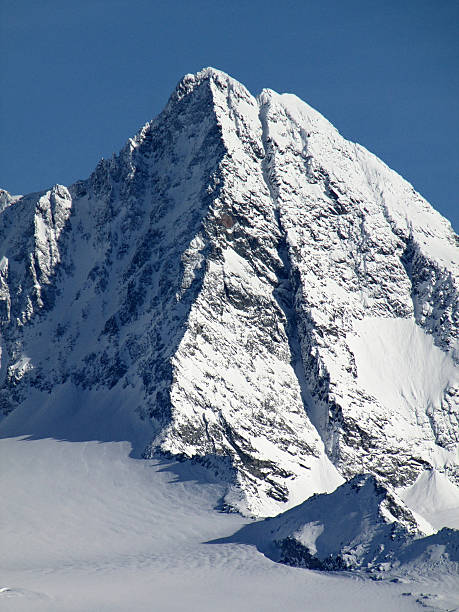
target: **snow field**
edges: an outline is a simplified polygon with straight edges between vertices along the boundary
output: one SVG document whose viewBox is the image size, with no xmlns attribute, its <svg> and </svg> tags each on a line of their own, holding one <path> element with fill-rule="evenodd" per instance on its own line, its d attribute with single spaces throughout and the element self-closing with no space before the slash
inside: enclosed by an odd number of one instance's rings
<svg viewBox="0 0 459 612">
<path fill-rule="evenodd" d="M 307 611 L 338 610 L 407 611 L 419 609 L 414 598 L 400 595 L 408 590 L 407 585 L 374 583 L 354 577 L 322 574 L 273 563 L 251 546 L 235 544 L 208 544 L 212 540 L 229 536 L 250 521 L 240 516 L 216 512 L 213 508 L 223 493 L 221 486 L 209 482 L 205 471 L 190 465 L 128 458 L 129 443 L 72 442 L 49 439 L 4 438 L 0 442 L 0 487 L 4 493 L 0 511 L 1 571 L 0 608 L 9 612 L 106 611 L 150 609 L 167 612 L 187 610 L 214 611 Z"/>
</svg>

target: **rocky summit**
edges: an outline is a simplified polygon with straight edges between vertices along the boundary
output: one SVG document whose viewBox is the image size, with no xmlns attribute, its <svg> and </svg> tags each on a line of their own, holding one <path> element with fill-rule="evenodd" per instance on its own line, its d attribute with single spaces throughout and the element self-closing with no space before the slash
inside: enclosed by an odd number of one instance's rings
<svg viewBox="0 0 459 612">
<path fill-rule="evenodd" d="M 87 180 L 20 197 L 0 191 L 0 314 L 1 337 L 0 404 L 6 432 L 34 434 L 17 429 L 24 414 L 52 414 L 65 403 L 76 420 L 82 410 L 107 438 L 113 421 L 131 422 L 143 431 L 143 446 L 133 450 L 147 457 L 159 454 L 198 461 L 229 486 L 221 506 L 257 516 L 272 516 L 365 473 L 375 476 L 363 490 L 406 490 L 434 470 L 453 487 L 459 482 L 459 373 L 458 240 L 449 223 L 402 178 L 364 148 L 344 139 L 325 118 L 295 96 L 265 90 L 255 99 L 243 85 L 221 72 L 210 68 L 182 78 L 163 112 L 140 130 L 112 160 L 102 160 Z"/>
</svg>

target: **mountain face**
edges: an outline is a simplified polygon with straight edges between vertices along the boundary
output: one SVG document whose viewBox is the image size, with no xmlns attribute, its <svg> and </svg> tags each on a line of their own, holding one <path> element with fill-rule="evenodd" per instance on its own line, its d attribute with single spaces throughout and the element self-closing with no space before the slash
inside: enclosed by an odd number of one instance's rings
<svg viewBox="0 0 459 612">
<path fill-rule="evenodd" d="M 450 225 L 409 184 L 363 147 L 345 140 L 327 120 L 296 97 L 264 90 L 257 99 L 224 72 L 207 69 L 184 77 L 161 114 L 146 126 L 111 160 L 102 160 L 88 180 L 21 197 L 0 194 L 0 313 L 1 335 L 0 403 L 5 431 L 20 433 L 18 422 L 64 403 L 98 417 L 100 405 L 108 406 L 113 421 L 126 414 L 143 426 L 148 443 L 144 456 L 160 453 L 198 460 L 230 485 L 224 503 L 250 515 L 270 516 L 297 504 L 313 494 L 332 491 L 345 480 L 367 472 L 388 488 L 409 487 L 433 467 L 452 483 L 459 483 L 459 373 L 458 243 Z"/>
</svg>

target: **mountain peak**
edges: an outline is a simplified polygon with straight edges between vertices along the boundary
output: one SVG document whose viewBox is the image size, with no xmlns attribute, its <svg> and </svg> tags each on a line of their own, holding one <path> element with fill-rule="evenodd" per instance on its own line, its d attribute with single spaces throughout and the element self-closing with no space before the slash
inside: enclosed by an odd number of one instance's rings
<svg viewBox="0 0 459 612">
<path fill-rule="evenodd" d="M 234 80 L 232 77 L 223 71 L 212 67 L 205 67 L 201 69 L 201 70 L 194 74 L 190 73 L 184 76 L 182 80 L 192 79 L 198 81 L 206 79 L 211 78 L 218 80 Z"/>
<path fill-rule="evenodd" d="M 191 73 L 184 75 L 176 87 L 173 98 L 179 100 L 204 83 L 212 82 L 222 88 L 229 87 L 234 88 L 232 89 L 243 91 L 246 95 L 250 95 L 245 87 L 238 81 L 222 71 L 212 67 L 206 67 L 196 73 Z"/>
<path fill-rule="evenodd" d="M 459 332 L 457 251 L 450 226 L 408 183 L 364 149 L 346 140 L 318 113 L 292 95 L 264 90 L 257 101 L 242 85 L 221 71 L 208 68 L 182 78 L 165 111 L 141 130 L 115 158 L 100 163 L 88 181 L 23 197 L 0 213 L 0 319 L 2 334 L 0 405 L 8 432 L 33 434 L 36 405 L 51 413 L 66 409 L 62 398 L 83 411 L 101 410 L 100 428 L 86 435 L 105 436 L 117 419 L 136 423 L 149 443 L 133 452 L 149 456 L 158 452 L 198 461 L 214 471 L 229 488 L 224 503 L 251 515 L 268 516 L 295 505 L 313 494 L 332 491 L 345 480 L 366 471 L 382 478 L 386 487 L 407 487 L 433 465 L 453 484 L 459 480 L 457 457 L 459 379 L 454 348 Z"/>
</svg>

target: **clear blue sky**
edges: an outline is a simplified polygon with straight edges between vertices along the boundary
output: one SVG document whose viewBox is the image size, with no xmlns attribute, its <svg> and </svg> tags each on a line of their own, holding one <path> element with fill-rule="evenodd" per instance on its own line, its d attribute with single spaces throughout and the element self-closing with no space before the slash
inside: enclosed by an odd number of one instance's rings
<svg viewBox="0 0 459 612">
<path fill-rule="evenodd" d="M 141 125 L 160 112 L 181 75 L 210 65 L 228 72 L 256 94 L 264 87 L 298 95 L 325 115 L 348 138 L 364 145 L 410 181 L 459 231 L 459 0 L 282 0 L 213 0 L 163 1 L 153 0 L 0 0 L 0 117 L 1 123 L 0 186 L 13 193 L 24 193 L 88 177 L 100 157 L 110 157 Z"/>
</svg>

